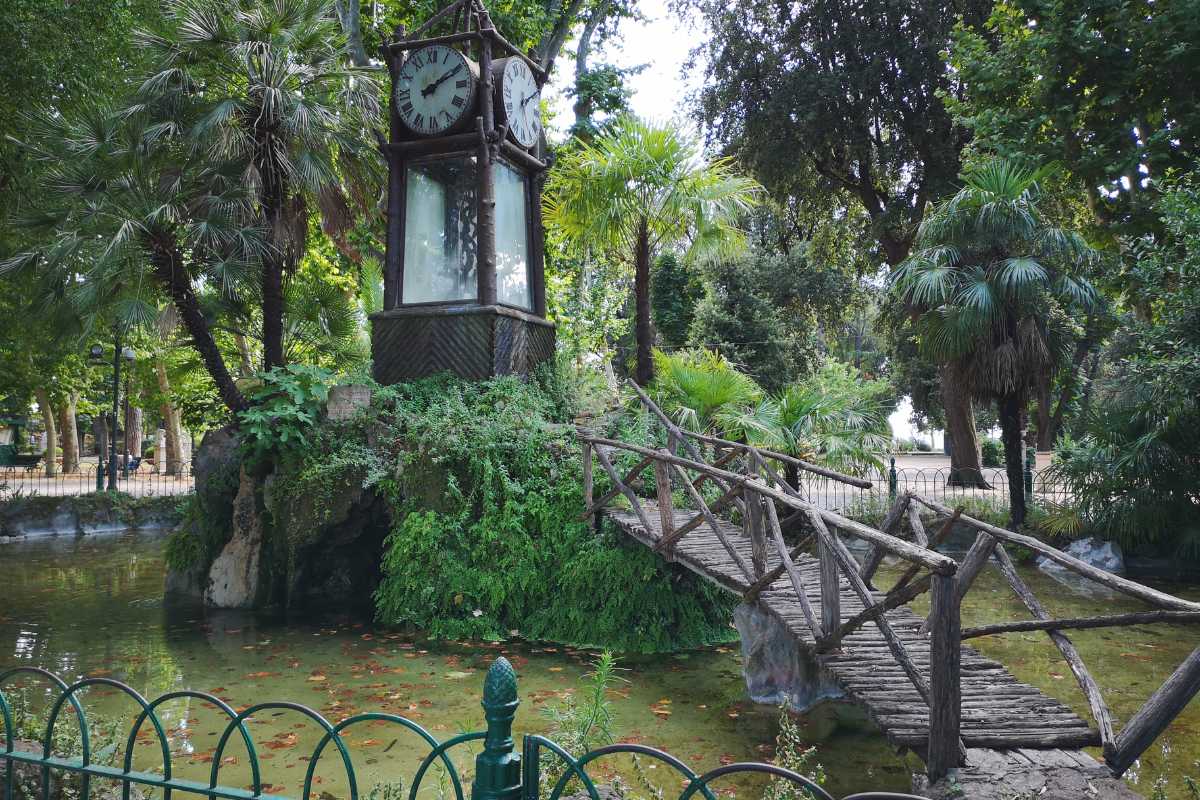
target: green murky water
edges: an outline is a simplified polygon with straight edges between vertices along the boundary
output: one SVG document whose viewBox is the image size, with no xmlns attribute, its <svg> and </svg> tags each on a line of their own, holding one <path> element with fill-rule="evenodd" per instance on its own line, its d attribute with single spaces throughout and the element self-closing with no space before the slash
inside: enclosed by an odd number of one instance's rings
<svg viewBox="0 0 1200 800">
<path fill-rule="evenodd" d="M 439 739 L 483 728 L 480 700 L 484 671 L 498 653 L 506 654 L 518 671 L 521 702 L 515 732 L 547 733 L 551 724 L 544 713 L 580 687 L 595 654 L 555 646 L 432 643 L 343 620 L 326 620 L 310 625 L 163 605 L 161 539 L 135 535 L 75 539 L 44 539 L 0 545 L 0 563 L 6 584 L 0 590 L 0 670 L 17 665 L 43 666 L 70 681 L 85 675 L 106 675 L 123 680 L 148 696 L 186 688 L 214 693 L 237 709 L 269 699 L 305 703 L 334 721 L 359 711 L 389 711 L 415 720 Z M 745 701 L 737 648 L 715 650 L 621 660 L 623 682 L 612 694 L 616 738 L 666 749 L 700 772 L 727 762 L 771 758 L 778 712 Z M 906 790 L 912 763 L 896 756 L 858 710 L 849 705 L 833 702 L 802 719 L 803 736 L 818 747 L 833 791 L 839 795 L 870 789 Z M 307 757 L 321 736 L 317 728 L 295 713 L 256 713 L 250 728 L 263 762 L 263 780 L 280 793 L 300 797 Z M 428 749 L 393 725 L 368 722 L 350 729 L 344 739 L 353 757 L 361 788 L 411 776 Z M 199 702 L 172 701 L 162 707 L 177 776 L 206 780 L 223 720 Z M 251 781 L 244 747 L 234 739 L 219 773 L 222 783 L 241 787 Z M 320 761 L 314 793 L 347 798 L 346 784 L 331 751 Z M 91 688 L 85 706 L 106 717 L 135 715 L 136 707 L 107 690 Z M 135 746 L 136 765 L 149 770 L 162 760 L 155 740 L 147 734 Z M 646 762 L 641 774 L 675 797 L 680 785 L 674 774 Z M 611 760 L 631 781 L 636 777 L 629 760 Z M 456 762 L 469 768 L 473 755 L 464 748 Z M 438 796 L 437 780 L 426 780 L 429 798 Z"/>
<path fill-rule="evenodd" d="M 1119 726 L 1133 715 L 1200 643 L 1200 630 L 1196 626 L 1146 625 L 1130 627 L 1072 631 L 1068 634 L 1100 688 Z M 985 655 L 1002 662 L 1019 680 L 1029 683 L 1070 706 L 1078 715 L 1090 721 L 1089 707 L 1070 670 L 1044 632 L 1028 632 L 976 638 L 968 642 Z M 1196 697 L 1125 777 L 1140 793 L 1150 797 L 1155 781 L 1166 779 L 1168 798 L 1192 798 L 1183 785 L 1185 775 L 1200 780 L 1200 697 Z M 1070 576 L 1060 581 L 1034 568 L 1021 567 L 1022 578 L 1052 615 L 1060 618 L 1144 611 L 1148 607 L 1136 600 Z M 996 569 L 989 568 L 981 572 L 963 603 L 962 622 L 963 628 L 1010 620 L 1028 619 L 1030 615 Z M 1156 583 L 1157 588 L 1191 600 L 1200 600 L 1200 587 Z M 929 611 L 927 594 L 912 605 L 919 614 Z M 1091 755 L 1103 760 L 1098 747 Z M 882 580 L 882 589 L 892 585 Z"/>
<path fill-rule="evenodd" d="M 238 709 L 267 700 L 290 700 L 308 705 L 335 720 L 360 711 L 385 711 L 412 718 L 440 739 L 483 727 L 479 702 L 484 670 L 496 655 L 504 652 L 518 669 L 522 702 L 515 726 L 518 733 L 549 731 L 545 711 L 579 690 L 593 654 L 554 646 L 431 643 L 346 620 L 329 619 L 310 624 L 162 605 L 161 538 L 131 534 L 77 539 L 42 539 L 0 545 L 5 584 L 0 589 L 0 669 L 21 665 L 42 666 L 70 680 L 86 675 L 110 675 L 151 696 L 184 688 L 211 692 Z M 667 656 L 622 659 L 624 683 L 612 693 L 616 738 L 664 748 L 700 770 L 732 761 L 769 759 L 776 731 L 776 711 L 747 703 L 735 647 Z M 1115 631 L 1082 632 L 1073 636 L 1119 718 L 1127 717 L 1195 645 L 1195 633 L 1166 625 Z M 830 702 L 801 719 L 802 736 L 818 748 L 832 791 L 905 790 L 915 759 L 897 757 L 861 714 L 846 704 Z M 321 735 L 317 727 L 296 713 L 271 711 L 256 715 L 249 726 L 262 758 L 263 780 L 275 792 L 299 797 L 309 754 Z M 410 776 L 428 749 L 390 723 L 365 722 L 342 737 L 352 755 L 361 788 Z M 1012 634 L 978 641 L 981 650 L 1004 661 L 1019 676 L 1085 712 L 1086 704 L 1043 634 Z M 198 701 L 178 700 L 162 706 L 176 776 L 206 779 L 223 719 Z M 1200 753 L 1200 701 L 1195 701 L 1172 726 L 1161 748 L 1147 754 L 1131 778 L 1144 794 L 1161 773 L 1177 788 Z M 1026 578 L 1054 612 L 1071 615 L 1136 606 L 1107 597 L 1088 597 L 1030 570 Z M 994 574 L 984 573 L 964 610 L 964 625 L 1025 616 Z M 85 696 L 88 713 L 107 718 L 131 718 L 136 707 L 111 691 L 96 686 Z M 235 738 L 223 755 L 219 780 L 227 785 L 249 785 L 250 776 L 245 749 Z M 349 795 L 338 764 L 327 755 L 319 764 L 313 792 L 321 800 Z M 151 770 L 162 760 L 155 740 L 146 734 L 135 745 L 135 764 Z M 674 796 L 680 782 L 663 768 L 644 763 L 640 774 Z M 629 761 L 613 761 L 613 767 L 635 781 L 638 773 Z M 436 798 L 441 788 L 435 774 L 422 795 Z M 474 755 L 464 748 L 455 761 L 468 769 Z M 742 783 L 743 797 L 758 794 Z"/>
</svg>

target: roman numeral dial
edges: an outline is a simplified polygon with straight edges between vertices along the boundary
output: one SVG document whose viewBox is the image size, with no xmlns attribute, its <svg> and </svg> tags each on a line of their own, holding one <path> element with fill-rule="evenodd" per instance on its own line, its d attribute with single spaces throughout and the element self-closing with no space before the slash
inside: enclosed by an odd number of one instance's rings
<svg viewBox="0 0 1200 800">
<path fill-rule="evenodd" d="M 418 135 L 427 136 L 443 134 L 459 125 L 473 110 L 475 106 L 478 66 L 457 50 L 443 45 L 431 45 L 412 52 L 402 66 L 394 86 L 394 106 L 402 121 L 409 130 Z"/>
<path fill-rule="evenodd" d="M 510 136 L 522 147 L 529 148 L 538 142 L 541 132 L 540 90 L 532 71 L 522 58 L 510 57 L 496 61 L 493 73 L 496 77 L 497 89 L 497 108 L 503 121 L 508 123 Z"/>
</svg>

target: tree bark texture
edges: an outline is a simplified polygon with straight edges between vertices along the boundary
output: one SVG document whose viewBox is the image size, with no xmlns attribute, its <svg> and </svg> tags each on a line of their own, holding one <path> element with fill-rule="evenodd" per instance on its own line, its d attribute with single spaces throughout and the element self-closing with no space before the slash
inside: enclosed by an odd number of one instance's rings
<svg viewBox="0 0 1200 800">
<path fill-rule="evenodd" d="M 1010 528 L 1015 529 L 1024 523 L 1026 516 L 1026 501 L 1023 468 L 1023 446 L 1021 419 L 1024 400 L 1024 392 L 1012 392 L 998 398 L 998 411 L 1010 500 Z"/>
<path fill-rule="evenodd" d="M 215 384 L 222 400 L 231 411 L 237 412 L 247 407 L 247 402 L 231 376 L 212 334 L 210 327 L 191 284 L 191 279 L 181 263 L 178 251 L 171 247 L 156 246 L 150 254 L 156 277 L 169 293 L 192 340 L 193 344 Z"/>
<path fill-rule="evenodd" d="M 102 412 L 94 417 L 92 427 L 96 451 L 100 464 L 106 464 L 109 431 L 106 419 L 106 414 Z"/>
<path fill-rule="evenodd" d="M 364 67 L 369 65 L 369 60 L 363 42 L 361 23 L 361 8 L 360 0 L 339 0 L 334 4 L 347 40 L 347 48 L 350 59 L 354 66 Z"/>
<path fill-rule="evenodd" d="M 48 392 L 43 388 L 38 387 L 35 391 L 35 395 L 44 423 L 46 439 L 46 446 L 44 454 L 45 472 L 46 477 L 54 477 L 58 470 L 56 458 L 57 454 L 57 428 L 55 415 Z"/>
<path fill-rule="evenodd" d="M 955 486 L 970 486 L 982 488 L 991 488 L 983 476 L 980 447 L 973 414 L 973 403 L 965 381 L 960 378 L 952 365 L 944 365 L 939 369 L 942 399 L 946 422 L 946 429 L 951 441 L 951 460 L 949 484 Z"/>
<path fill-rule="evenodd" d="M 644 218 L 639 225 L 635 248 L 635 283 L 634 287 L 636 312 L 635 328 L 636 348 L 636 380 L 642 387 L 649 386 L 653 379 L 654 374 L 652 352 L 654 335 L 651 317 L 650 278 L 650 251 L 648 223 Z"/>
<path fill-rule="evenodd" d="M 126 415 L 124 437 L 124 448 L 131 458 L 136 458 L 142 453 L 143 431 L 143 410 L 139 407 L 129 405 Z"/>
<path fill-rule="evenodd" d="M 165 364 L 161 358 L 156 360 L 156 371 L 158 386 L 164 400 L 160 408 L 164 426 L 166 453 L 156 454 L 156 459 L 165 459 L 166 473 L 173 475 L 180 475 L 182 460 L 182 436 L 179 412 L 170 400 L 170 385 Z"/>
<path fill-rule="evenodd" d="M 80 457 L 80 451 L 76 412 L 78 397 L 78 393 L 70 392 L 60 411 L 60 416 L 62 459 L 62 473 L 79 473 Z"/>
</svg>

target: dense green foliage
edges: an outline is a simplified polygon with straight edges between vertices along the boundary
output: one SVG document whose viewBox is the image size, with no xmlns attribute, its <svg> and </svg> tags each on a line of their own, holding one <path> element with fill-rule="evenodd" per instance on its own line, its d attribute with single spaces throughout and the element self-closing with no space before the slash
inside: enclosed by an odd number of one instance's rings
<svg viewBox="0 0 1200 800">
<path fill-rule="evenodd" d="M 878 456 L 891 446 L 887 415 L 894 404 L 891 387 L 885 382 L 869 380 L 850 365 L 829 361 L 805 380 L 790 385 L 775 394 L 766 394 L 751 377 L 743 373 L 721 355 L 704 349 L 667 354 L 656 351 L 656 378 L 651 390 L 662 408 L 684 428 L 751 443 L 839 469 L 861 472 L 883 466 Z M 796 478 L 790 464 L 788 479 Z"/>
<path fill-rule="evenodd" d="M 614 532 L 595 533 L 588 523 L 580 521 L 581 469 L 572 430 L 555 417 L 554 403 L 542 389 L 508 378 L 474 385 L 443 377 L 396 387 L 385 440 L 396 450 L 395 476 L 384 484 L 397 520 L 387 543 L 383 582 L 376 596 L 381 621 L 416 625 L 436 636 L 496 638 L 518 629 L 522 636 L 636 651 L 666 650 L 727 639 L 731 600 L 641 548 L 623 548 Z"/>
<path fill-rule="evenodd" d="M 595 529 L 578 518 L 582 497 L 580 453 L 569 421 L 573 408 L 552 370 L 542 370 L 536 383 L 506 377 L 475 384 L 445 375 L 390 387 L 375 387 L 372 408 L 349 422 L 322 421 L 308 433 L 308 447 L 288 452 L 279 461 L 271 505 L 276 526 L 299 506 L 316 509 L 302 530 L 283 530 L 291 549 L 308 545 L 322 523 L 321 514 L 345 498 L 347 486 L 360 485 L 384 497 L 392 520 L 382 562 L 382 582 L 375 596 L 378 620 L 389 624 L 413 626 L 439 638 L 502 638 L 517 630 L 522 637 L 605 646 L 628 651 L 661 651 L 727 640 L 731 598 L 642 548 L 624 547 L 616 531 Z"/>
<path fill-rule="evenodd" d="M 1054 470 L 1075 495 L 1084 526 L 1132 547 L 1147 546 L 1195 559 L 1200 557 L 1200 404 L 1200 187 L 1193 176 L 1171 188 L 1160 203 L 1161 223 L 1167 235 L 1138 242 L 1137 269 L 1151 279 L 1147 284 L 1157 288 L 1145 298 L 1155 313 L 1155 324 L 1131 321 L 1115 342 L 1096 390 L 1098 402 L 1084 419 L 1081 437 L 1063 443 Z"/>
<path fill-rule="evenodd" d="M 1153 185 L 1174 170 L 1191 168 L 1200 127 L 1200 109 L 1195 75 L 1200 68 L 1200 3 L 1190 0 L 1000 0 L 985 21 L 966 21 L 956 32 L 950 58 L 965 91 L 945 95 L 948 106 L 959 122 L 973 131 L 975 149 L 1039 163 L 1062 162 L 1071 185 L 1064 198 L 1086 208 L 1097 235 L 1106 239 L 1160 229 L 1154 205 L 1158 193 Z"/>
<path fill-rule="evenodd" d="M 654 257 L 665 248 L 683 247 L 689 260 L 735 252 L 745 240 L 738 221 L 757 202 L 758 183 L 740 174 L 730 159 L 720 159 L 705 164 L 699 144 L 676 125 L 660 125 L 629 116 L 615 122 L 605 133 L 565 154 L 547 184 L 544 202 L 547 222 L 558 229 L 572 246 L 581 250 L 594 249 L 628 264 L 634 275 L 636 379 L 645 386 L 653 377 L 652 350 L 654 342 L 651 314 L 651 268 Z"/>
</svg>

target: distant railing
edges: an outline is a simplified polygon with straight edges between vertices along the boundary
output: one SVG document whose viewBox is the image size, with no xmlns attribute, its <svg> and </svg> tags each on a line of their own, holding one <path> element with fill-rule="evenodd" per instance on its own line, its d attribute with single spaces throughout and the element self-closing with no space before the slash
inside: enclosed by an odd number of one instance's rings
<svg viewBox="0 0 1200 800">
<path fill-rule="evenodd" d="M 84 495 L 107 490 L 107 475 L 101 476 L 97 463 L 85 462 L 77 470 L 67 473 L 59 471 L 53 476 L 46 476 L 44 462 L 31 466 L 10 465 L 0 466 L 0 499 L 16 496 L 71 496 Z M 153 464 L 143 463 L 135 469 L 127 470 L 117 467 L 117 490 L 133 496 L 161 496 L 186 494 L 194 491 L 194 479 L 189 465 L 184 465 L 173 473 L 158 472 Z"/>
<path fill-rule="evenodd" d="M 976 483 L 965 485 L 951 481 L 951 470 L 947 468 L 915 468 L 901 467 L 870 471 L 864 478 L 871 486 L 865 488 L 812 474 L 802 474 L 799 488 L 811 502 L 832 510 L 846 510 L 884 501 L 911 492 L 942 502 L 953 503 L 964 500 L 975 500 L 1007 507 L 1009 503 L 1008 480 L 1003 469 L 987 468 L 982 470 L 983 485 Z M 1032 481 L 1031 503 L 1068 504 L 1072 497 L 1069 486 L 1053 478 L 1049 470 L 1042 469 L 1031 473 L 1025 480 Z"/>
<path fill-rule="evenodd" d="M 519 752 L 511 731 L 519 701 L 516 674 L 508 660 L 501 656 L 491 665 L 485 678 L 482 704 L 487 730 L 463 733 L 441 742 L 418 723 L 396 714 L 373 712 L 355 714 L 334 724 L 308 706 L 292 702 L 260 702 L 238 711 L 211 693 L 186 690 L 171 692 L 150 701 L 125 683 L 106 677 L 87 678 L 70 685 L 49 671 L 27 667 L 0 673 L 0 720 L 4 736 L 0 753 L 0 799 L 17 800 L 51 797 L 50 787 L 68 774 L 79 775 L 81 800 L 88 800 L 92 779 L 117 782 L 124 800 L 129 800 L 133 786 L 162 789 L 165 800 L 170 800 L 173 791 L 221 800 L 291 800 L 266 780 L 251 725 L 287 713 L 315 724 L 323 733 L 307 761 L 299 800 L 312 799 L 320 757 L 326 753 L 344 770 L 350 800 L 359 800 L 363 793 L 356 776 L 348 734 L 354 725 L 393 726 L 397 734 L 413 735 L 429 749 L 408 780 L 408 799 L 415 800 L 430 769 L 436 767 L 449 782 L 438 794 L 460 800 L 540 800 L 548 784 L 547 800 L 558 800 L 570 789 L 579 798 L 579 786 L 590 800 L 608 796 L 592 773 L 603 759 L 622 754 L 648 759 L 679 779 L 663 781 L 663 786 L 680 787 L 677 800 L 715 800 L 720 790 L 713 785 L 723 778 L 758 774 L 793 786 L 815 800 L 835 800 L 813 780 L 788 769 L 765 763 L 732 763 L 698 774 L 675 756 L 644 745 L 620 743 L 575 756 L 546 736 L 525 735 Z M 157 713 L 164 703 L 181 700 L 196 701 L 218 711 L 228 720 L 218 737 L 206 780 L 184 779 L 173 764 L 172 732 Z M 138 713 L 121 750 L 111 747 L 107 760 L 98 751 L 80 695 L 88 686 L 121 693 L 133 703 Z M 13 705 L 3 691 L 15 679 L 31 677 L 52 690 L 46 731 L 35 741 L 19 740 Z M 250 785 L 234 787 L 221 783 L 221 768 L 237 759 L 225 755 L 236 740 L 250 762 Z M 79 752 L 56 752 L 55 730 L 61 725 L 78 726 Z M 475 755 L 473 776 L 458 768 L 450 752 L 474 751 L 481 740 L 483 749 Z M 844 800 L 920 800 L 911 795 L 879 792 L 852 795 Z M 18 795 L 15 776 L 21 764 L 32 767 L 34 787 L 24 786 Z M 152 763 L 134 766 L 135 744 L 157 745 L 146 749 Z"/>
</svg>

